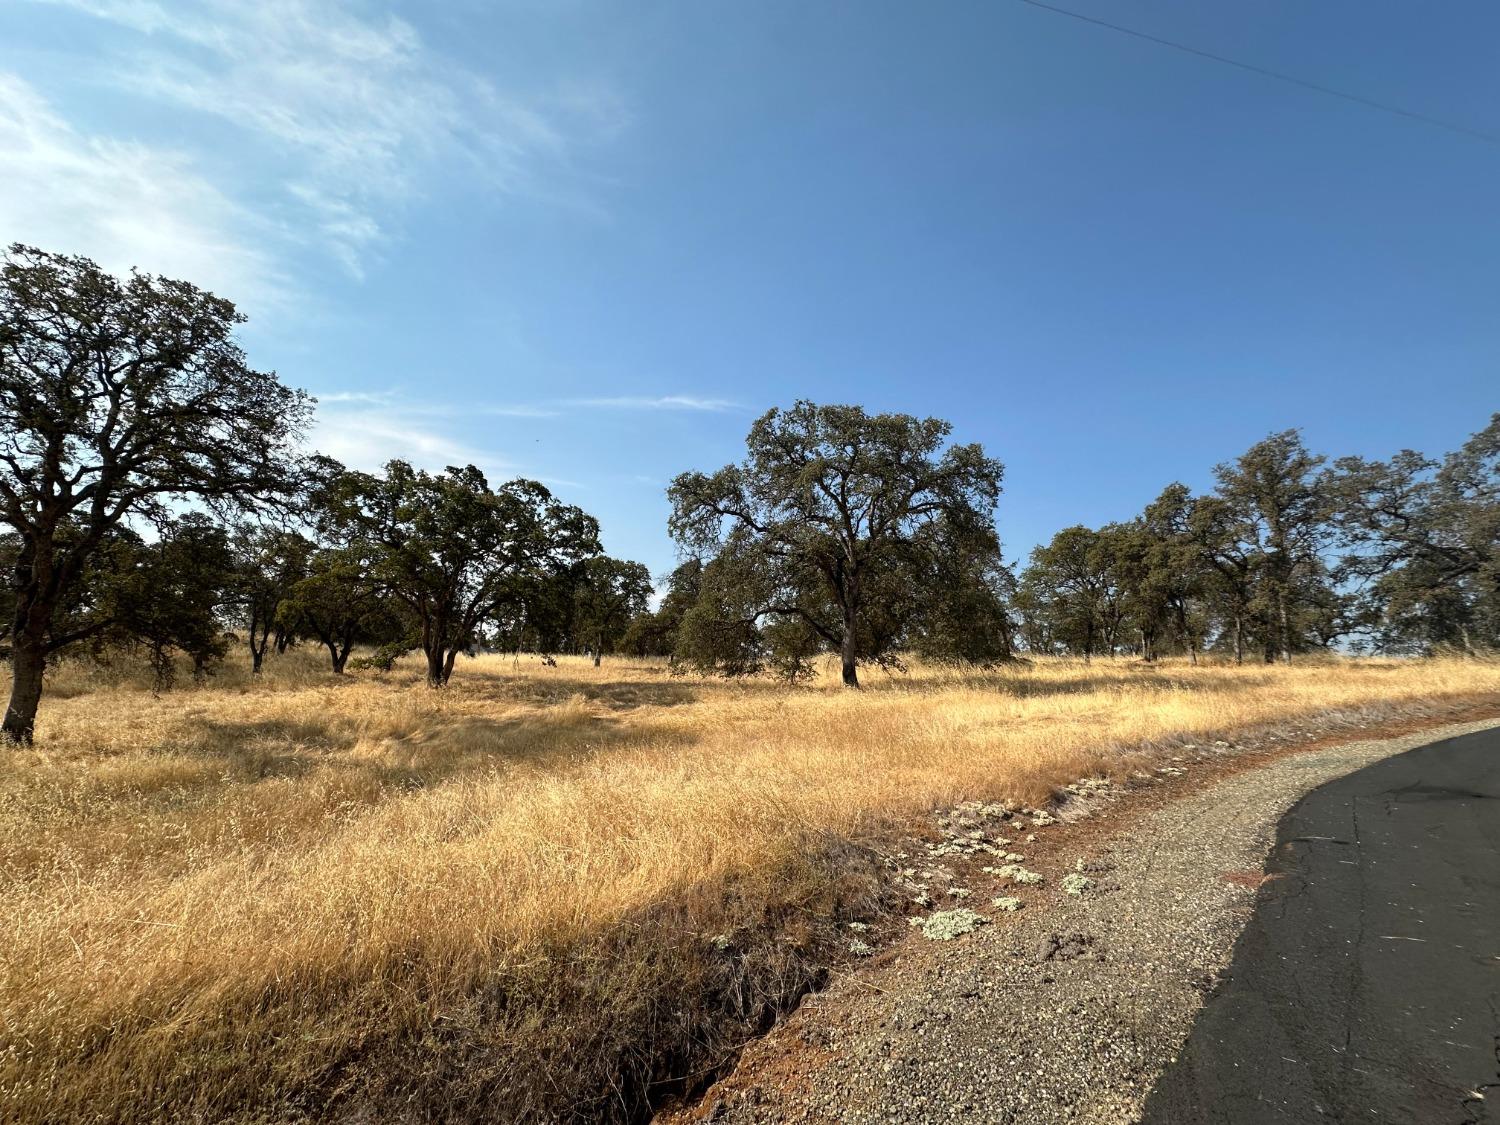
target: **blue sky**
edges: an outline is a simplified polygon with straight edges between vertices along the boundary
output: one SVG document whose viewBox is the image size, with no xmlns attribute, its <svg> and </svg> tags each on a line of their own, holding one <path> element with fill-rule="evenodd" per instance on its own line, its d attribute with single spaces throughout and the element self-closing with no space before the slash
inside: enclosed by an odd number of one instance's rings
<svg viewBox="0 0 1500 1125">
<path fill-rule="evenodd" d="M 1203 487 L 1213 465 L 1273 430 L 1302 425 L 1310 445 L 1333 454 L 1451 449 L 1500 407 L 1500 225 L 1495 208 L 1500 148 L 1178 53 L 1017 3 L 595 3 L 590 0 L 452 0 L 437 4 L 342 0 L 0 0 L 0 236 L 188 278 L 233 298 L 252 316 L 243 336 L 253 362 L 321 396 L 318 445 L 363 468 L 400 455 L 431 468 L 472 459 L 494 476 L 533 475 L 601 517 L 607 549 L 664 571 L 673 561 L 663 489 L 674 473 L 735 460 L 754 415 L 800 397 L 941 416 L 1008 465 L 999 525 L 1013 556 L 1067 524 L 1128 518 L 1173 478 Z M 1076 10 L 1481 130 L 1500 133 L 1500 7 L 1475 0 L 1438 4 L 1072 0 Z"/>
</svg>

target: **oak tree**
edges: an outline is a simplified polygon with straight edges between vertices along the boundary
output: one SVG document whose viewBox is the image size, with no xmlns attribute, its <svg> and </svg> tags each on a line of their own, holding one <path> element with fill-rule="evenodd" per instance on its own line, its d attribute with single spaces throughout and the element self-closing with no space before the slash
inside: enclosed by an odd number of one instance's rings
<svg viewBox="0 0 1500 1125">
<path fill-rule="evenodd" d="M 538 584 L 548 582 L 561 570 L 599 552 L 597 521 L 580 509 L 560 502 L 539 482 L 517 479 L 491 488 L 483 472 L 473 465 L 431 474 L 398 460 L 388 463 L 383 477 L 349 472 L 325 502 L 345 509 L 345 526 L 356 527 L 371 551 L 373 577 L 413 620 L 416 637 L 426 659 L 428 685 L 439 688 L 449 682 L 457 654 L 476 644 L 481 628 L 506 606 L 521 603 Z"/>
<path fill-rule="evenodd" d="M 171 501 L 193 497 L 211 504 L 264 499 L 288 488 L 295 476 L 289 451 L 307 422 L 310 400 L 269 374 L 251 369 L 233 334 L 243 319 L 230 302 L 181 281 L 139 273 L 118 279 L 91 261 L 13 244 L 0 265 L 0 521 L 19 541 L 9 576 L 13 598 L 11 636 L 12 690 L 3 722 L 3 734 L 18 744 L 31 743 L 49 655 L 78 638 L 53 623 L 98 552 L 117 528 L 137 520 L 167 520 Z"/>
<path fill-rule="evenodd" d="M 839 654 L 844 685 L 858 687 L 857 665 L 900 632 L 877 618 L 884 606 L 875 596 L 878 587 L 893 589 L 895 572 L 922 573 L 928 568 L 913 565 L 935 539 L 926 534 L 931 524 L 944 523 L 947 537 L 998 549 L 993 520 L 1003 469 L 976 444 L 949 445 L 950 423 L 900 414 L 869 415 L 860 407 L 799 402 L 787 410 L 773 409 L 752 424 L 746 461 L 709 474 L 691 472 L 677 476 L 670 489 L 672 534 L 688 552 L 713 558 L 704 571 L 705 588 L 713 576 L 727 610 L 739 616 L 725 625 L 746 631 L 765 619 L 797 622 L 797 626 Z"/>
<path fill-rule="evenodd" d="M 600 666 L 603 650 L 619 640 L 633 619 L 646 613 L 653 588 L 649 571 L 643 564 L 601 556 L 585 559 L 579 566 L 575 586 L 575 625 L 592 649 L 594 667 Z"/>
</svg>

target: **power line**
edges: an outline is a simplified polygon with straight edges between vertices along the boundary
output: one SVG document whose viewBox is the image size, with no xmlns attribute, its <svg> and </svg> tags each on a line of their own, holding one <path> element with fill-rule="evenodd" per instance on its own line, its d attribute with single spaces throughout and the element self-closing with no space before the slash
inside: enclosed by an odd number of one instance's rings
<svg viewBox="0 0 1500 1125">
<path fill-rule="evenodd" d="M 1492 144 L 1500 145 L 1500 136 L 1482 131 L 1283 73 L 1233 59 L 1182 43 L 1162 38 L 1038 0 L 1019 0 L 1022 3 L 1156 44 L 1316 92 L 1328 95 L 1384 112 L 1444 129 Z"/>
</svg>

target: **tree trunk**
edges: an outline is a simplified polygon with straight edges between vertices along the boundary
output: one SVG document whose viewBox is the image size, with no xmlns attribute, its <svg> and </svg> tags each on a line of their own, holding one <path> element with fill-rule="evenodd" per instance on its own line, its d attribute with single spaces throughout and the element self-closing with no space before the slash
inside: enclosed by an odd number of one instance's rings
<svg viewBox="0 0 1500 1125">
<path fill-rule="evenodd" d="M 1283 663 L 1290 664 L 1292 660 L 1291 644 L 1292 640 L 1289 612 L 1286 593 L 1283 589 L 1278 596 L 1278 614 L 1281 637 L 1281 651 L 1280 655 Z"/>
<path fill-rule="evenodd" d="M 446 682 L 444 672 L 444 650 L 441 645 L 426 649 L 427 666 L 426 681 L 429 687 L 436 688 L 442 687 Z"/>
<path fill-rule="evenodd" d="M 601 666 L 603 638 L 601 631 L 597 636 L 593 654 L 593 666 L 597 668 Z"/>
<path fill-rule="evenodd" d="M 1244 631 L 1242 614 L 1237 611 L 1234 616 L 1233 627 L 1235 661 L 1237 665 L 1242 665 L 1244 661 Z"/>
<path fill-rule="evenodd" d="M 1186 606 L 1179 600 L 1175 606 L 1179 630 L 1186 645 L 1192 666 L 1197 666 L 1197 641 L 1188 622 Z"/>
<path fill-rule="evenodd" d="M 12 690 L 3 723 L 3 734 L 18 745 L 29 746 L 33 740 L 35 719 L 43 690 L 43 679 L 47 655 L 44 640 L 17 633 L 12 649 L 11 658 L 13 678 Z"/>
<path fill-rule="evenodd" d="M 247 634 L 247 640 L 252 659 L 252 675 L 257 675 L 261 673 L 264 656 L 269 640 L 270 632 L 269 622 L 265 624 L 264 629 L 257 608 L 252 605 Z"/>
<path fill-rule="evenodd" d="M 340 646 L 331 640 L 326 640 L 325 644 L 330 653 L 332 672 L 339 675 L 343 674 L 351 646 L 347 645 Z"/>
<path fill-rule="evenodd" d="M 441 684 L 445 686 L 450 681 L 458 650 L 456 646 L 448 651 L 442 665 L 442 673 Z"/>
<path fill-rule="evenodd" d="M 846 614 L 841 647 L 842 682 L 845 687 L 858 689 L 860 685 L 857 678 L 856 629 L 852 614 Z"/>
<path fill-rule="evenodd" d="M 256 619 L 252 615 L 248 636 L 248 642 L 252 657 L 252 676 L 261 674 L 265 654 L 270 644 L 271 634 L 271 627 L 268 621 L 258 627 Z M 260 633 L 257 638 L 257 629 Z"/>
</svg>

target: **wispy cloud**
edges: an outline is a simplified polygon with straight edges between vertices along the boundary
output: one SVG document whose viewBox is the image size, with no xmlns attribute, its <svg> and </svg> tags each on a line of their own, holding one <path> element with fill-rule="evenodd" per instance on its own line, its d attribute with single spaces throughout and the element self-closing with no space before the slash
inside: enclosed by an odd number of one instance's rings
<svg viewBox="0 0 1500 1125">
<path fill-rule="evenodd" d="M 314 392 L 313 396 L 321 404 L 339 404 L 354 403 L 370 405 L 388 405 L 399 399 L 398 391 L 385 391 L 355 392 Z"/>
<path fill-rule="evenodd" d="M 466 422 L 481 417 L 565 420 L 580 410 L 625 411 L 699 411 L 720 412 L 741 408 L 729 400 L 680 395 L 553 400 L 530 403 L 457 406 L 453 404 L 415 400 L 399 387 L 364 391 L 332 391 L 315 393 L 318 405 L 308 445 L 362 471 L 375 471 L 395 457 L 430 470 L 450 465 L 475 464 L 493 477 L 524 475 L 570 490 L 587 487 L 575 480 L 536 474 L 518 462 L 453 436 L 454 430 L 464 431 Z M 501 442 L 514 443 L 517 431 L 531 437 L 529 431 L 508 428 Z M 660 487 L 657 479 L 638 474 L 631 478 L 634 482 Z M 530 450 L 530 440 L 522 439 L 522 445 Z"/>
<path fill-rule="evenodd" d="M 405 206 L 431 188 L 437 168 L 469 178 L 489 191 L 533 198 L 546 194 L 545 184 L 566 179 L 579 150 L 616 134 L 630 118 L 617 95 L 603 85 L 560 79 L 555 89 L 516 94 L 434 52 L 409 22 L 353 0 L 35 0 L 86 14 L 120 29 L 103 60 L 91 59 L 76 72 L 167 109 L 203 115 L 230 127 L 254 149 L 229 162 L 210 146 L 196 163 L 179 154 L 164 168 L 165 154 L 119 142 L 126 155 L 157 168 L 156 179 L 167 180 L 174 167 L 200 195 L 188 216 L 200 215 L 212 203 L 234 210 L 229 200 L 254 198 L 263 229 L 245 238 L 236 223 L 205 224 L 203 255 L 289 253 L 306 244 L 318 247 L 358 278 L 376 256 Z M 48 182 L 33 207 L 53 226 L 67 228 L 70 216 L 48 202 L 56 187 Z M 171 255 L 153 253 L 148 222 L 129 244 L 143 265 Z M 73 137 L 74 151 L 112 142 Z M 223 169 L 217 192 L 208 184 L 208 166 Z M 47 132 L 67 134 L 68 127 L 52 113 Z M 12 146 L 6 142 L 0 152 L 8 170 Z M 177 224 L 176 243 L 194 242 Z"/>
<path fill-rule="evenodd" d="M 667 395 L 663 396 L 622 396 L 568 399 L 564 404 L 570 406 L 611 410 L 648 410 L 722 412 L 741 409 L 741 405 L 733 400 L 682 395 Z"/>
<path fill-rule="evenodd" d="M 308 439 L 309 447 L 333 457 L 348 466 L 365 471 L 379 471 L 389 460 L 400 459 L 429 470 L 473 464 L 493 476 L 515 475 L 516 465 L 505 458 L 452 437 L 426 419 L 417 419 L 399 403 L 381 400 L 376 396 L 349 395 L 341 399 L 331 396 L 321 396 Z"/>
<path fill-rule="evenodd" d="M 517 404 L 514 405 L 493 405 L 476 407 L 472 412 L 490 416 L 522 418 L 557 418 L 561 412 L 553 406 Z"/>
<path fill-rule="evenodd" d="M 745 409 L 733 400 L 684 395 L 591 397 L 542 400 L 530 403 L 466 404 L 461 406 L 434 402 L 415 401 L 399 388 L 369 391 L 316 392 L 314 396 L 320 404 L 341 408 L 347 406 L 376 406 L 396 410 L 404 417 L 456 420 L 477 417 L 529 419 L 566 419 L 581 410 L 606 412 L 669 411 L 721 413 Z"/>
<path fill-rule="evenodd" d="M 182 277 L 253 306 L 275 305 L 286 288 L 286 278 L 264 246 L 268 231 L 264 223 L 202 176 L 190 155 L 167 148 L 91 135 L 71 127 L 37 89 L 13 74 L 0 72 L 0 227 L 6 240 L 19 239 L 52 250 L 86 254 L 117 273 L 137 265 L 149 271 Z"/>
</svg>

